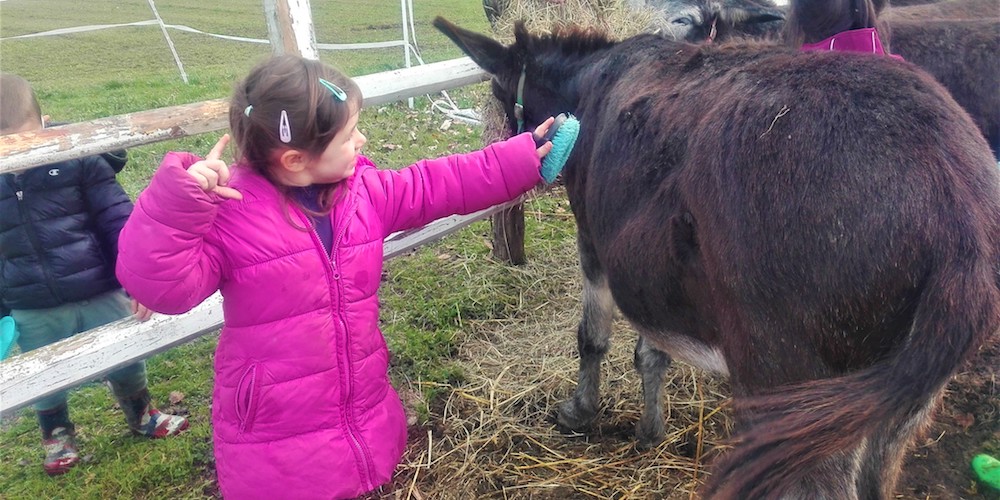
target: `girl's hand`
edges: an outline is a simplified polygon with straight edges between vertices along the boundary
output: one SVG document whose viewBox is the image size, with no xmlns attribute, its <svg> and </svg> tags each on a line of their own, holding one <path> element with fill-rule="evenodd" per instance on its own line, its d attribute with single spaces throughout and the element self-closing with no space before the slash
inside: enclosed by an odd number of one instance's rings
<svg viewBox="0 0 1000 500">
<path fill-rule="evenodd" d="M 231 138 L 228 134 L 224 134 L 208 154 L 204 160 L 199 161 L 188 167 L 187 171 L 198 183 L 200 188 L 207 192 L 212 192 L 224 198 L 241 200 L 243 195 L 236 190 L 226 186 L 231 176 L 228 165 L 220 159 L 223 151 Z"/>
<path fill-rule="evenodd" d="M 550 117 L 534 129 L 533 136 L 535 142 L 538 146 L 536 151 L 538 155 L 539 159 L 543 158 L 552 150 L 553 144 L 549 141 L 543 141 L 542 138 L 547 134 L 550 127 L 554 122 L 554 117 Z"/>
<path fill-rule="evenodd" d="M 150 310 L 145 306 L 139 303 L 133 298 L 131 301 L 131 311 L 134 317 L 140 322 L 144 322 L 150 319 L 153 313 L 154 312 Z"/>
</svg>

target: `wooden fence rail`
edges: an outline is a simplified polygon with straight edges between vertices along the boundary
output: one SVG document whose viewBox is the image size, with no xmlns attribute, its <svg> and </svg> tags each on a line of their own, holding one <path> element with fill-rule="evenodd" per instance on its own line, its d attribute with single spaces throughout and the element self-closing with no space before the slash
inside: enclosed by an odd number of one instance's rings
<svg viewBox="0 0 1000 500">
<path fill-rule="evenodd" d="M 0 136 L 0 174 L 14 172 L 33 167 L 90 155 L 220 130 L 228 126 L 227 103 L 221 99 L 144 111 L 44 129 L 39 131 Z M 365 108 L 484 81 L 489 76 L 467 57 L 354 78 L 363 92 Z"/>
<path fill-rule="evenodd" d="M 0 362 L 0 414 L 7 414 L 47 395 L 101 377 L 117 368 L 176 346 L 218 329 L 222 324 L 221 298 L 217 293 L 188 313 L 175 316 L 157 315 L 148 322 L 140 323 L 130 317 Z M 46 129 L 38 132 L 0 136 L 0 174 L 18 171 L 58 161 L 224 129 L 227 124 L 227 105 L 222 99 L 146 111 Z M 467 57 L 453 60 L 354 78 L 365 96 L 364 107 L 378 105 L 480 82 L 488 76 Z M 516 205 L 516 201 L 472 214 L 442 219 L 423 228 L 393 235 L 386 239 L 384 257 L 388 259 Z"/>
</svg>

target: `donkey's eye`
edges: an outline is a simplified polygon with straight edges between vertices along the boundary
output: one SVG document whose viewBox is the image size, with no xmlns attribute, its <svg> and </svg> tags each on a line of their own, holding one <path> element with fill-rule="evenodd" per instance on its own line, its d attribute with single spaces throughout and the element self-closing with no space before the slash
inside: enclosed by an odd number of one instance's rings
<svg viewBox="0 0 1000 500">
<path fill-rule="evenodd" d="M 676 25 L 685 26 L 689 26 L 693 24 L 693 19 L 688 16 L 685 16 L 672 19 L 671 22 Z"/>
</svg>

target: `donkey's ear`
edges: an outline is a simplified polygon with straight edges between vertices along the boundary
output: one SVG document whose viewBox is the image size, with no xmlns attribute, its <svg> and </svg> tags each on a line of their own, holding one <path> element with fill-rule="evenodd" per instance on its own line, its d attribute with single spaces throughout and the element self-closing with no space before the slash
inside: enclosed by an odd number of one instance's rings
<svg viewBox="0 0 1000 500">
<path fill-rule="evenodd" d="M 461 28 L 439 16 L 433 20 L 433 25 L 452 41 L 479 66 L 490 73 L 495 74 L 502 69 L 507 49 L 504 45 L 484 35 Z"/>
<path fill-rule="evenodd" d="M 531 40 L 531 36 L 529 31 L 526 26 L 525 22 L 523 20 L 515 21 L 514 28 L 515 46 L 522 47 L 526 49 L 530 46 Z"/>
</svg>

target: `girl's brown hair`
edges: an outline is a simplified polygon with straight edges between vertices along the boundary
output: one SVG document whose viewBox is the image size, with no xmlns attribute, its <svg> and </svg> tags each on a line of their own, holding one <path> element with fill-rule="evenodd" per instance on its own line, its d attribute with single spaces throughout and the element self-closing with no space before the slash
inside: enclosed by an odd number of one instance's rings
<svg viewBox="0 0 1000 500">
<path fill-rule="evenodd" d="M 292 55 L 281 55 L 269 58 L 256 66 L 244 80 L 237 84 L 230 101 L 229 120 L 238 163 L 254 170 L 269 180 L 287 195 L 288 189 L 277 182 L 270 167 L 286 149 L 297 149 L 313 159 L 319 157 L 340 130 L 346 126 L 350 117 L 361 108 L 363 100 L 360 90 L 354 81 L 337 70 L 320 62 Z M 333 204 L 335 185 L 331 185 L 320 197 L 322 212 L 328 212 Z M 283 111 L 287 117 L 290 140 L 284 143 L 280 131 Z M 346 92 L 346 100 L 342 100 L 332 91 L 321 83 L 321 78 Z"/>
</svg>

